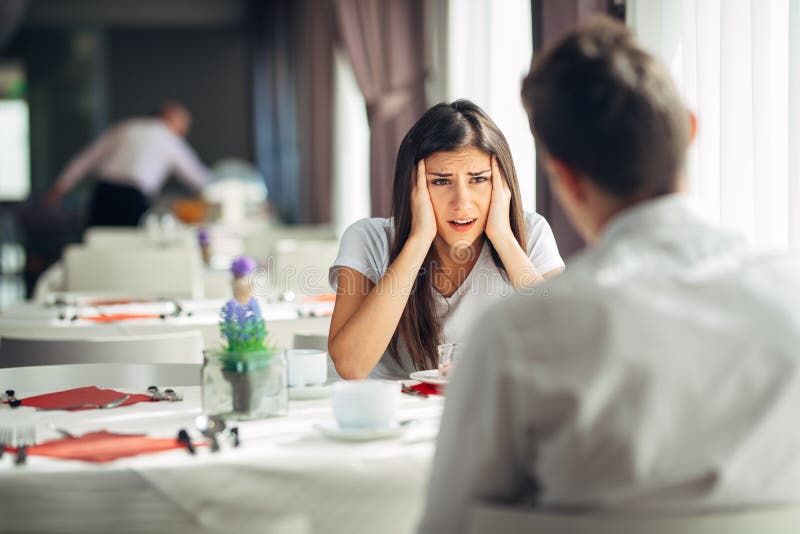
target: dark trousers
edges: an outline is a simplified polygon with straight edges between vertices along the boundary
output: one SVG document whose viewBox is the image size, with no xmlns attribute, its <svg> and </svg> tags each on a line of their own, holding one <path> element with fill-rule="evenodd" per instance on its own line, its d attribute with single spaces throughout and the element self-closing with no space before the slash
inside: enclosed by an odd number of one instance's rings
<svg viewBox="0 0 800 534">
<path fill-rule="evenodd" d="M 88 225 L 93 226 L 137 226 L 142 215 L 150 208 L 150 204 L 146 196 L 135 187 L 107 182 L 98 179 L 92 196 Z"/>
</svg>

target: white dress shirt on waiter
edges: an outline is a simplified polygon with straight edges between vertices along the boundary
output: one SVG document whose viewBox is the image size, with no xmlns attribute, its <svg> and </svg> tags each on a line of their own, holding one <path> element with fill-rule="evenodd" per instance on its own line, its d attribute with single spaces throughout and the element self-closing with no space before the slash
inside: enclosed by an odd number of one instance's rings
<svg viewBox="0 0 800 534">
<path fill-rule="evenodd" d="M 186 185 L 196 190 L 202 189 L 210 179 L 208 171 L 185 140 L 169 129 L 164 121 L 159 118 L 131 118 L 114 125 L 72 160 L 59 177 L 57 183 L 63 190 L 68 190 L 82 179 L 90 171 L 96 171 L 99 179 L 111 183 L 135 187 L 147 196 L 156 195 L 161 189 L 166 179 L 173 173 Z"/>
</svg>

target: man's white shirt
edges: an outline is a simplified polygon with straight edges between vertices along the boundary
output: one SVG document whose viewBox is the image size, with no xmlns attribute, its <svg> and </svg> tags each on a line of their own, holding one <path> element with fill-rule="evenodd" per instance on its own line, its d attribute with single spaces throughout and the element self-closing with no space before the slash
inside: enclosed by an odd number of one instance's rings
<svg viewBox="0 0 800 534">
<path fill-rule="evenodd" d="M 108 182 L 135 187 L 149 197 L 159 192 L 165 180 L 173 173 L 187 185 L 196 190 L 202 189 L 209 181 L 208 172 L 184 139 L 172 132 L 160 118 L 134 118 L 120 122 L 104 133 L 71 161 L 58 179 L 59 186 L 68 190 L 94 169 L 101 179 Z"/>
<path fill-rule="evenodd" d="M 448 391 L 421 534 L 462 533 L 468 508 L 479 501 L 526 501 L 545 508 L 681 511 L 800 500 L 800 427 L 797 415 L 800 404 L 800 257 L 790 254 L 755 256 L 743 242 L 703 221 L 680 194 L 642 203 L 619 214 L 609 224 L 597 244 L 569 263 L 564 274 L 536 288 L 535 295 L 516 296 L 490 310 L 472 326 L 473 335 Z"/>
</svg>

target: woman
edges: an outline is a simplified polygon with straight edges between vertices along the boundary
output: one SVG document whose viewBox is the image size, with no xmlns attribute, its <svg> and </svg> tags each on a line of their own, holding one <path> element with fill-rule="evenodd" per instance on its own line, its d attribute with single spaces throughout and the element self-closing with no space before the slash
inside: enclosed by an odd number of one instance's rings
<svg viewBox="0 0 800 534">
<path fill-rule="evenodd" d="M 392 219 L 364 219 L 353 224 L 343 235 L 339 253 L 329 275 L 337 293 L 329 336 L 329 352 L 341 377 L 348 379 L 371 377 L 395 379 L 407 378 L 410 371 L 437 368 L 437 347 L 440 343 L 464 341 L 471 320 L 495 301 L 561 272 L 564 266 L 548 223 L 536 213 L 523 213 L 516 174 L 507 141 L 492 120 L 475 104 L 461 99 L 451 104 L 440 104 L 429 109 L 409 131 L 400 145 L 395 168 Z"/>
</svg>

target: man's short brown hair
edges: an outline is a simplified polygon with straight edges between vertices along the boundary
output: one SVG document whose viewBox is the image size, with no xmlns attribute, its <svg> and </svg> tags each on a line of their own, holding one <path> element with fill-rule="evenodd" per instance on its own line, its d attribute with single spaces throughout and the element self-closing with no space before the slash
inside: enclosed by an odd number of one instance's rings
<svg viewBox="0 0 800 534">
<path fill-rule="evenodd" d="M 603 15 L 570 32 L 534 61 L 530 73 L 523 83 L 522 98 L 529 116 L 531 129 L 540 146 L 552 156 L 585 175 L 603 190 L 621 199 L 644 198 L 672 192 L 683 169 L 689 138 L 689 121 L 687 111 L 665 67 L 641 47 L 624 25 Z"/>
</svg>

